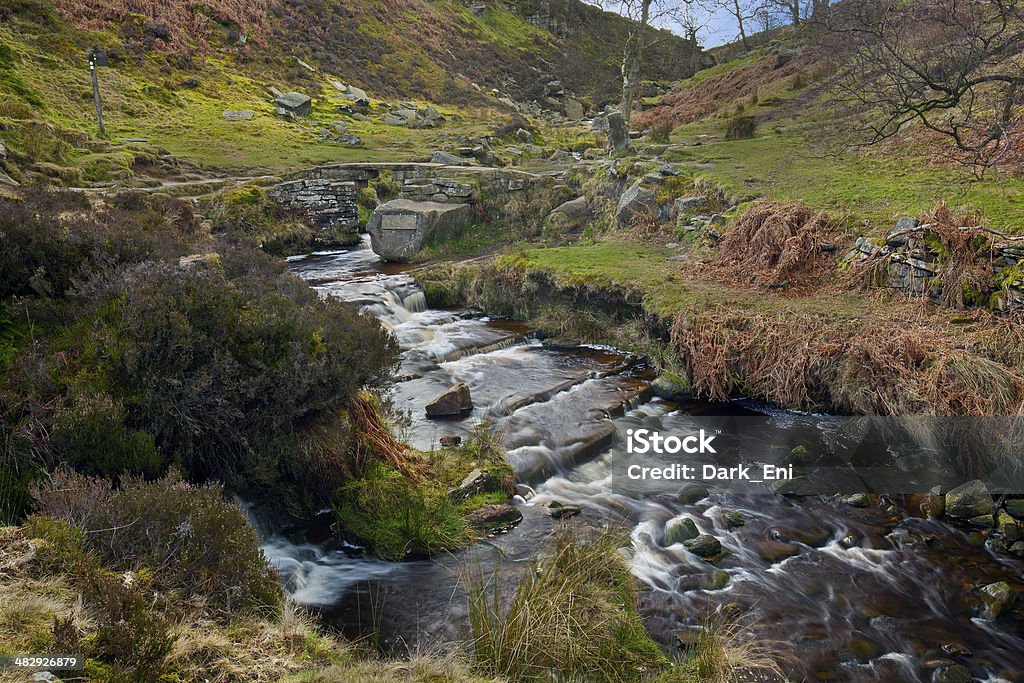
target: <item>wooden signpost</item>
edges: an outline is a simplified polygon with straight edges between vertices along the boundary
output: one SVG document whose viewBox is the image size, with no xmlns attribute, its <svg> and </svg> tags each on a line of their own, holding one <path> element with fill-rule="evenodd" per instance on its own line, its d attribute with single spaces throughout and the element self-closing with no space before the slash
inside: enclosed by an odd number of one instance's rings
<svg viewBox="0 0 1024 683">
<path fill-rule="evenodd" d="M 105 51 L 97 48 L 93 48 L 87 52 L 85 56 L 89 63 L 89 67 L 91 75 L 95 106 L 100 135 L 102 137 L 106 137 L 101 101 L 98 82 L 98 75 L 97 71 L 98 67 L 110 67 L 109 59 Z"/>
</svg>

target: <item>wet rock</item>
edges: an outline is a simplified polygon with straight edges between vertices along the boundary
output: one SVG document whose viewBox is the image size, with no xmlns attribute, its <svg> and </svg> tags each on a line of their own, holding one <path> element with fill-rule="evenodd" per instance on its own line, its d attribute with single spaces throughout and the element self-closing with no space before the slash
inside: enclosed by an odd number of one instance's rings
<svg viewBox="0 0 1024 683">
<path fill-rule="evenodd" d="M 444 392 L 428 403 L 425 407 L 426 415 L 430 417 L 448 417 L 457 416 L 472 409 L 473 406 L 469 388 L 465 383 L 459 383 Z"/>
<path fill-rule="evenodd" d="M 753 543 L 760 557 L 765 560 L 773 564 L 798 554 L 800 549 L 796 544 L 790 543 L 780 539 L 764 538 L 754 538 Z"/>
<path fill-rule="evenodd" d="M 728 584 L 731 578 L 728 572 L 722 570 L 714 571 L 709 578 L 707 588 L 709 590 L 720 590 L 725 588 Z"/>
<path fill-rule="evenodd" d="M 580 514 L 581 510 L 580 506 L 573 504 L 568 504 L 557 501 L 552 501 L 548 506 L 548 515 L 556 519 L 565 519 Z"/>
<path fill-rule="evenodd" d="M 866 508 L 872 505 L 871 497 L 865 493 L 856 493 L 845 497 L 842 499 L 844 503 L 852 507 L 859 508 Z"/>
<path fill-rule="evenodd" d="M 693 392 L 692 385 L 686 377 L 670 373 L 664 373 L 652 382 L 651 388 L 654 395 L 665 400 L 676 402 L 682 402 L 693 398 Z"/>
<path fill-rule="evenodd" d="M 973 683 L 974 680 L 967 668 L 962 665 L 956 664 L 949 667 L 938 671 L 933 679 L 937 683 Z"/>
<path fill-rule="evenodd" d="M 792 448 L 786 457 L 786 463 L 791 465 L 802 466 L 812 465 L 817 459 L 813 453 L 804 445 L 800 444 Z"/>
<path fill-rule="evenodd" d="M 287 92 L 275 95 L 274 102 L 279 111 L 284 110 L 288 115 L 298 117 L 305 117 L 310 113 L 312 105 L 312 101 L 310 97 L 302 93 L 296 92 Z"/>
<path fill-rule="evenodd" d="M 530 500 L 536 495 L 534 489 L 528 485 L 520 483 L 521 484 L 516 484 L 515 488 L 516 494 L 520 496 L 525 500 Z"/>
<path fill-rule="evenodd" d="M 975 517 L 971 517 L 967 523 L 976 528 L 989 529 L 995 527 L 995 521 L 993 515 L 980 515 Z"/>
<path fill-rule="evenodd" d="M 489 504 L 472 511 L 466 515 L 467 522 L 473 527 L 485 530 L 489 533 L 501 533 L 507 531 L 521 522 L 523 518 L 521 511 L 511 504 L 503 503 L 499 504 Z"/>
<path fill-rule="evenodd" d="M 931 518 L 941 518 L 945 511 L 945 498 L 941 495 L 934 493 L 926 493 L 924 494 L 914 494 L 908 495 L 906 499 L 907 507 L 911 514 Z"/>
<path fill-rule="evenodd" d="M 694 539 L 698 537 L 700 533 L 693 520 L 687 517 L 678 517 L 670 520 L 666 525 L 665 532 L 662 541 L 662 546 L 666 547 Z"/>
<path fill-rule="evenodd" d="M 727 510 L 722 513 L 723 519 L 728 527 L 736 528 L 745 525 L 745 518 L 739 511 Z"/>
<path fill-rule="evenodd" d="M 1009 548 L 1010 552 L 1018 556 L 1024 557 L 1024 541 L 1017 541 Z"/>
<path fill-rule="evenodd" d="M 1007 608 L 1015 602 L 1016 594 L 1007 582 L 1002 581 L 989 584 L 980 589 L 981 598 L 986 607 L 986 614 L 991 618 L 996 618 Z"/>
<path fill-rule="evenodd" d="M 577 340 L 569 338 L 546 338 L 541 343 L 544 348 L 565 350 L 578 348 L 581 343 Z"/>
<path fill-rule="evenodd" d="M 947 514 L 952 517 L 968 519 L 984 515 L 991 515 L 995 508 L 992 498 L 984 482 L 977 480 L 972 480 L 948 492 L 945 496 L 945 509 Z"/>
<path fill-rule="evenodd" d="M 684 547 L 690 552 L 700 557 L 710 557 L 719 554 L 722 549 L 720 541 L 712 535 L 703 534 L 684 542 Z"/>
<path fill-rule="evenodd" d="M 587 218 L 590 214 L 590 207 L 587 197 L 582 196 L 575 199 L 565 202 L 552 210 L 551 214 L 562 214 L 570 218 Z"/>
<path fill-rule="evenodd" d="M 1021 520 L 1024 520 L 1024 499 L 1009 499 L 1005 501 L 1004 506 L 1007 512 L 1014 517 Z"/>
<path fill-rule="evenodd" d="M 969 657 L 973 655 L 972 651 L 968 648 L 960 643 L 952 642 L 947 642 L 942 645 L 941 648 L 944 653 L 949 655 Z"/>
<path fill-rule="evenodd" d="M 681 489 L 677 496 L 677 500 L 682 504 L 687 505 L 691 505 L 710 496 L 709 490 L 704 486 L 697 484 L 688 484 Z"/>
<path fill-rule="evenodd" d="M 439 438 L 439 443 L 442 447 L 449 448 L 461 446 L 463 440 L 461 436 L 457 435 L 446 435 Z"/>
</svg>

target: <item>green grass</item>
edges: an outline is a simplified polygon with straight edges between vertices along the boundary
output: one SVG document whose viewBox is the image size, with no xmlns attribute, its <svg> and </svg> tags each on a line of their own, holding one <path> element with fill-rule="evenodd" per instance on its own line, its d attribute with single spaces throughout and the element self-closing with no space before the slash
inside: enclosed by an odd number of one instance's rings
<svg viewBox="0 0 1024 683">
<path fill-rule="evenodd" d="M 669 160 L 697 166 L 702 174 L 722 184 L 739 196 L 764 195 L 776 199 L 804 202 L 814 207 L 849 216 L 854 224 L 868 220 L 879 232 L 888 230 L 897 218 L 907 215 L 918 215 L 943 200 L 953 206 L 967 206 L 981 211 L 993 228 L 1014 233 L 1024 232 L 1024 179 L 990 173 L 980 182 L 966 170 L 930 166 L 921 160 L 880 154 L 832 157 L 811 148 L 793 121 L 762 123 L 754 139 L 728 141 L 724 139 L 726 119 L 715 118 L 678 127 L 672 135 L 673 142 L 689 142 L 701 135 L 712 135 L 716 138 L 703 138 L 703 144 L 672 149 L 665 155 Z"/>
</svg>

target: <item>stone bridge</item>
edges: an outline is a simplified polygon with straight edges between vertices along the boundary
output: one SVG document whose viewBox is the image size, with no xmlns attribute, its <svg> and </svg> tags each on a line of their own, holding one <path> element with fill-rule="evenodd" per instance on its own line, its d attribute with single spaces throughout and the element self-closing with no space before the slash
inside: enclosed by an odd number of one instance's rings
<svg viewBox="0 0 1024 683">
<path fill-rule="evenodd" d="M 408 261 L 427 242 L 469 225 L 475 216 L 472 205 L 480 203 L 483 198 L 526 192 L 539 185 L 553 183 L 552 173 L 532 173 L 521 170 L 424 162 L 400 163 L 359 162 L 323 165 L 292 174 L 269 190 L 270 196 L 286 207 L 301 211 L 319 230 L 318 241 L 324 244 L 347 243 L 365 227 L 370 233 L 374 250 L 387 260 Z M 384 174 L 389 174 L 392 182 L 399 185 L 398 197 L 376 208 L 367 226 L 360 224 L 358 201 L 359 191 L 380 180 Z"/>
</svg>

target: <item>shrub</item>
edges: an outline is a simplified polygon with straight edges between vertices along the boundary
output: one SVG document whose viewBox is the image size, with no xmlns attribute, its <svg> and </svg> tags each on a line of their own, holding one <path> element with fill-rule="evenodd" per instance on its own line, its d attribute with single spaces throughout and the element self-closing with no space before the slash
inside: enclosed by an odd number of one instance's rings
<svg viewBox="0 0 1024 683">
<path fill-rule="evenodd" d="M 88 548 L 103 558 L 106 566 L 117 571 L 151 570 L 154 583 L 161 588 L 199 595 L 212 607 L 225 609 L 234 614 L 279 609 L 282 598 L 276 575 L 259 549 L 255 533 L 239 506 L 224 500 L 222 488 L 217 485 L 195 486 L 183 481 L 175 472 L 150 484 L 136 478 L 125 477 L 120 488 L 115 490 L 96 479 L 67 471 L 57 471 L 50 485 L 37 491 L 40 513 L 79 524 L 88 534 Z"/>
<path fill-rule="evenodd" d="M 125 413 L 123 406 L 104 394 L 80 396 L 69 408 L 58 413 L 51 439 L 52 444 L 66 461 L 77 470 L 89 474 L 98 474 L 107 478 L 115 479 L 123 474 L 154 476 L 161 470 L 161 459 L 152 436 L 145 432 L 128 428 L 124 423 Z"/>
<path fill-rule="evenodd" d="M 726 131 L 726 139 L 731 140 L 748 139 L 753 138 L 757 124 L 756 118 L 751 116 L 736 116 L 728 120 Z"/>
<path fill-rule="evenodd" d="M 313 230 L 298 212 L 288 210 L 270 197 L 262 186 L 247 185 L 222 191 L 204 202 L 206 212 L 214 224 L 215 231 L 223 234 L 236 243 L 261 248 L 271 253 L 280 254 L 294 253 L 311 245 L 314 237 Z"/>
<path fill-rule="evenodd" d="M 343 529 L 369 544 L 378 557 L 394 560 L 426 555 L 460 546 L 468 538 L 466 526 L 457 507 L 449 498 L 446 491 L 425 481 L 415 481 L 388 465 L 381 463 L 369 463 L 359 478 L 353 479 L 338 492 L 335 504 L 335 512 Z"/>
<path fill-rule="evenodd" d="M 73 572 L 84 559 L 86 555 L 86 536 L 80 528 L 66 520 L 32 514 L 25 522 L 26 535 L 41 542 L 36 546 L 33 564 L 43 575 Z"/>
<path fill-rule="evenodd" d="M 668 661 L 647 634 L 636 609 L 637 586 L 621 553 L 621 536 L 608 530 L 585 543 L 565 530 L 556 537 L 548 555 L 535 561 L 519 578 L 518 587 L 507 598 L 496 578 L 488 582 L 480 573 L 469 578 L 467 588 L 474 654 L 479 669 L 488 674 L 519 681 L 549 681 L 554 671 L 564 680 L 611 681 L 639 681 L 665 667 Z"/>
<path fill-rule="evenodd" d="M 169 617 L 151 608 L 143 592 L 144 588 L 134 581 L 99 570 L 93 570 L 87 580 L 87 598 L 96 608 L 98 614 L 96 635 L 90 647 L 93 656 L 101 660 L 127 669 L 132 680 L 145 681 L 157 681 L 164 672 L 166 659 L 171 652 L 175 639 L 172 630 L 173 622 Z"/>
</svg>

